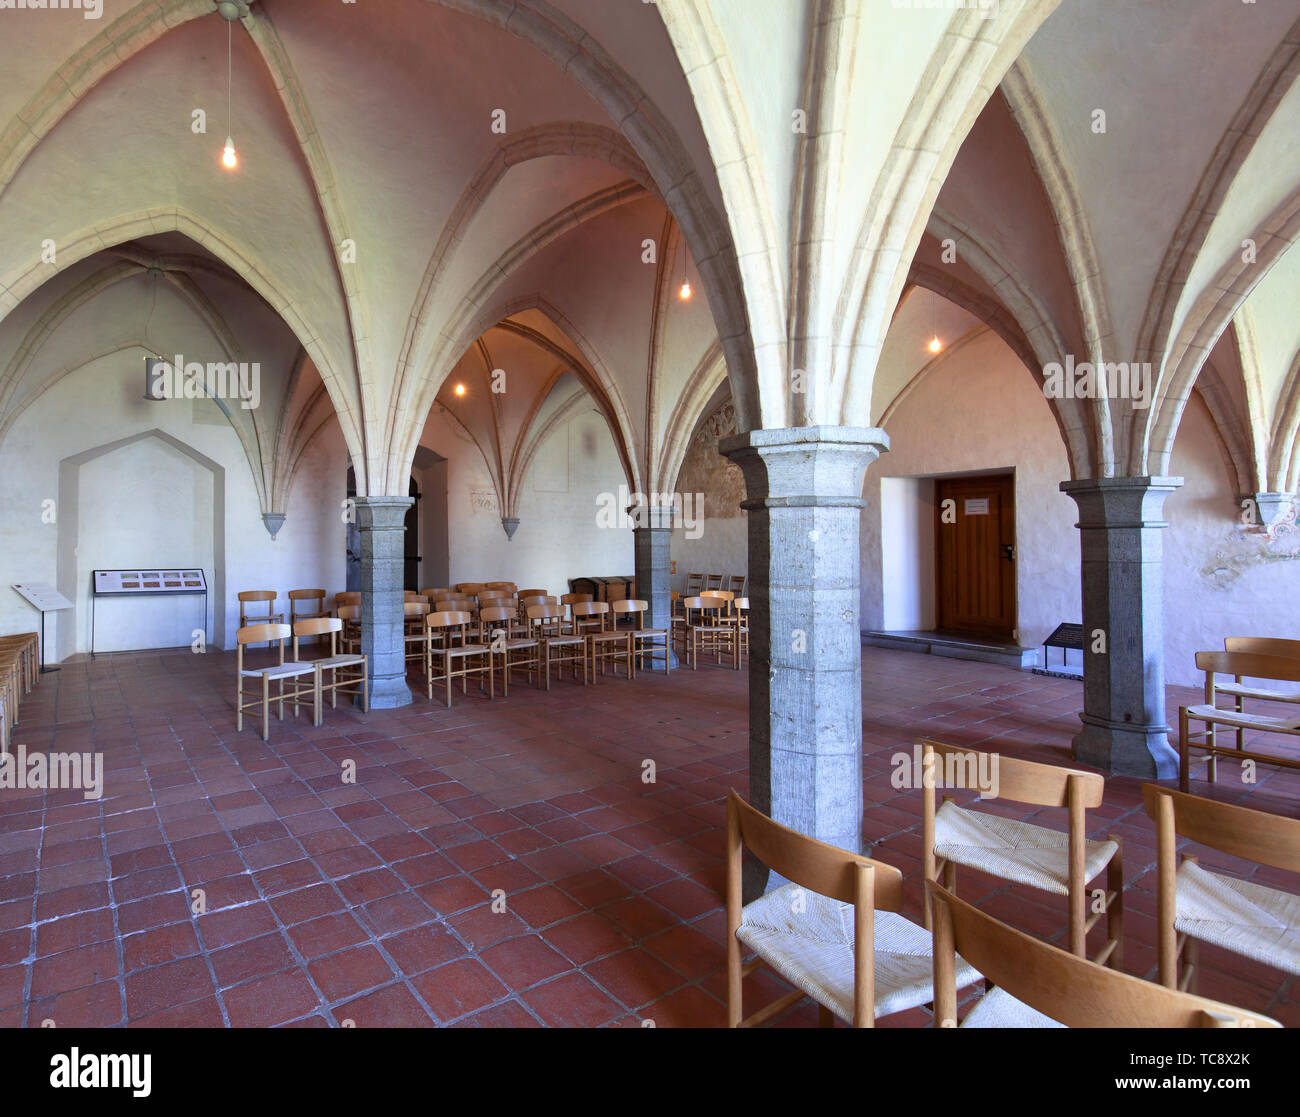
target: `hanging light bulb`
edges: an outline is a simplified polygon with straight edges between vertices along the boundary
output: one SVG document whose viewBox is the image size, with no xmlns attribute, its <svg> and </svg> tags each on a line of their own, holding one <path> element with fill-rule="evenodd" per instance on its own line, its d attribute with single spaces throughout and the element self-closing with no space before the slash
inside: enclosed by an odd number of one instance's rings
<svg viewBox="0 0 1300 1117">
<path fill-rule="evenodd" d="M 936 354 L 942 350 L 943 344 L 937 334 L 935 334 L 929 343 L 928 347 L 930 352 Z"/>
<path fill-rule="evenodd" d="M 221 156 L 221 163 L 227 170 L 234 170 L 238 165 L 238 157 L 232 136 L 233 127 L 232 116 L 233 81 L 232 68 L 232 37 L 233 17 L 223 12 L 223 18 L 227 18 L 228 36 L 228 135 Z"/>
<path fill-rule="evenodd" d="M 684 301 L 690 300 L 693 292 L 689 281 L 684 279 L 679 291 L 679 297 Z"/>
<path fill-rule="evenodd" d="M 238 156 L 234 145 L 233 138 L 228 136 L 222 152 L 221 159 L 222 165 L 227 168 L 232 170 L 236 168 L 238 164 Z"/>
<path fill-rule="evenodd" d="M 463 397 L 466 393 L 466 388 L 463 383 L 459 383 L 454 387 L 455 394 L 459 397 Z"/>
</svg>

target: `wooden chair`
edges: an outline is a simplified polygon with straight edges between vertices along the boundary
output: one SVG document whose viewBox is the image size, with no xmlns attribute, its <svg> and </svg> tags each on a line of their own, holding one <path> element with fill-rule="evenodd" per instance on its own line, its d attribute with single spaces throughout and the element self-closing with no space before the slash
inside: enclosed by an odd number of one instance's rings
<svg viewBox="0 0 1300 1117">
<path fill-rule="evenodd" d="M 360 607 L 362 603 L 360 591 L 341 591 L 335 595 L 335 615 L 338 616 L 340 608 L 353 606 Z"/>
<path fill-rule="evenodd" d="M 495 582 L 490 582 L 485 585 L 488 590 L 505 590 L 508 596 L 517 596 L 518 591 L 515 583 L 506 581 L 499 581 Z"/>
<path fill-rule="evenodd" d="M 749 621 L 749 599 L 745 597 L 737 597 L 733 603 L 734 612 L 733 621 L 736 626 L 736 662 L 738 668 L 743 657 L 749 655 L 749 640 L 750 636 Z"/>
<path fill-rule="evenodd" d="M 456 584 L 454 588 L 457 594 L 464 596 L 475 596 L 487 587 L 483 583 L 467 582 Z"/>
<path fill-rule="evenodd" d="M 735 652 L 736 629 L 722 614 L 728 603 L 724 599 L 714 596 L 698 596 L 684 599 L 685 614 L 683 634 L 687 661 L 692 670 L 697 670 L 699 651 L 712 652 L 720 665 L 722 661 L 722 651 L 725 646 L 732 660 L 732 667 L 738 670 L 739 664 Z"/>
<path fill-rule="evenodd" d="M 309 663 L 286 662 L 284 642 L 293 634 L 289 625 L 269 623 L 241 627 L 237 632 L 237 696 L 236 701 L 237 731 L 242 731 L 243 711 L 260 706 L 262 715 L 262 740 L 269 740 L 269 709 L 271 701 L 270 685 L 273 680 L 278 683 L 278 718 L 283 721 L 285 700 L 292 701 L 296 710 L 298 703 L 294 700 L 307 696 L 313 696 L 313 702 L 318 703 L 319 699 L 314 690 L 314 681 L 311 689 L 296 686 L 287 693 L 284 688 L 286 679 L 310 676 L 315 679 L 315 670 Z M 279 648 L 279 663 L 261 668 L 245 668 L 244 649 L 248 644 L 277 643 Z M 246 678 L 261 679 L 261 693 L 245 703 L 244 682 Z"/>
<path fill-rule="evenodd" d="M 463 696 L 467 693 L 467 679 L 472 676 L 479 676 L 481 690 L 484 675 L 488 680 L 489 700 L 494 699 L 493 680 L 489 646 L 468 641 L 468 632 L 473 617 L 466 611 L 438 611 L 427 615 L 424 619 L 426 631 L 425 664 L 428 698 L 432 700 L 434 683 L 444 683 L 446 690 L 446 707 L 451 707 L 451 685 L 454 678 L 461 679 Z M 441 664 L 441 674 L 435 673 L 435 666 Z"/>
<path fill-rule="evenodd" d="M 496 656 L 502 656 L 503 697 L 507 697 L 511 668 L 526 669 L 531 682 L 540 674 L 543 656 L 541 640 L 535 636 L 515 636 L 516 627 L 519 623 L 517 605 L 508 605 L 504 598 L 501 605 L 488 605 L 480 610 L 478 642 L 490 648 L 489 658 L 494 672 Z M 520 658 L 512 658 L 516 653 L 523 653 Z"/>
<path fill-rule="evenodd" d="M 585 637 L 586 641 L 592 682 L 597 682 L 597 664 L 600 668 L 600 678 L 605 675 L 607 665 L 613 665 L 616 669 L 620 662 L 625 662 L 628 680 L 633 677 L 633 635 L 631 630 L 617 631 L 609 624 L 610 606 L 608 602 L 584 602 L 573 604 L 571 608 L 574 621 L 574 633 Z"/>
<path fill-rule="evenodd" d="M 630 599 L 613 602 L 614 630 L 631 630 L 635 654 L 633 672 L 635 678 L 636 663 L 649 660 L 652 671 L 655 659 L 663 659 L 666 675 L 671 671 L 671 650 L 669 642 L 669 630 L 660 628 L 648 629 L 644 627 L 644 619 L 648 606 L 648 601 Z M 623 617 L 630 622 L 620 629 L 619 621 Z"/>
<path fill-rule="evenodd" d="M 440 588 L 429 588 L 420 590 L 420 595 L 428 601 L 431 605 L 440 599 L 452 596 L 453 590 L 449 587 L 444 587 Z"/>
<path fill-rule="evenodd" d="M 254 591 L 241 591 L 237 595 L 240 606 L 240 628 L 256 625 L 283 623 L 283 614 L 274 612 L 274 604 L 278 595 L 274 590 L 256 590 Z M 248 612 L 247 605 L 264 604 L 266 610 L 264 614 L 260 610 L 253 613 Z"/>
<path fill-rule="evenodd" d="M 693 573 L 687 573 L 683 596 L 688 597 L 695 596 L 699 596 L 701 591 L 705 588 L 705 575 L 702 573 Z"/>
<path fill-rule="evenodd" d="M 424 617 L 430 614 L 433 607 L 425 600 L 416 596 L 417 600 L 404 602 L 403 609 L 404 617 L 403 632 L 405 648 L 405 661 L 408 665 L 413 662 L 423 662 L 424 658 L 425 630 Z"/>
<path fill-rule="evenodd" d="M 566 611 L 566 617 L 565 624 L 567 631 L 571 633 L 575 631 L 572 607 L 577 604 L 593 602 L 593 595 L 589 593 L 568 593 L 560 596 L 560 604 Z"/>
<path fill-rule="evenodd" d="M 357 604 L 346 604 L 337 607 L 338 617 L 343 623 L 339 636 L 339 640 L 343 653 L 350 654 L 359 654 L 361 649 L 361 606 Z"/>
<path fill-rule="evenodd" d="M 525 598 L 540 596 L 545 597 L 550 596 L 549 591 L 543 588 L 528 588 L 517 591 L 517 595 L 522 602 Z"/>
<path fill-rule="evenodd" d="M 723 582 L 722 588 L 732 593 L 734 597 L 741 597 L 745 595 L 747 589 L 748 575 L 729 575 Z"/>
<path fill-rule="evenodd" d="M 564 632 L 564 610 L 555 603 L 528 605 L 526 611 L 532 632 L 542 643 L 543 671 L 546 689 L 550 690 L 550 672 L 552 665 L 557 668 L 557 678 L 563 679 L 563 667 L 569 664 L 571 677 L 576 677 L 576 668 L 580 663 L 583 673 L 583 685 L 587 685 L 587 643 L 586 636 Z"/>
<path fill-rule="evenodd" d="M 289 621 L 291 625 L 298 621 L 329 616 L 325 607 L 325 600 L 328 592 L 324 589 L 300 589 L 289 591 L 290 611 Z M 299 610 L 299 602 L 304 603 L 303 607 Z"/>
<path fill-rule="evenodd" d="M 7 752 L 15 723 L 17 722 L 22 701 L 36 685 L 40 676 L 40 638 L 36 632 L 0 637 L 0 755 Z"/>
<path fill-rule="evenodd" d="M 722 589 L 723 575 L 710 573 L 705 575 L 701 591 L 701 595 L 706 591 Z"/>
<path fill-rule="evenodd" d="M 336 708 L 339 692 L 361 698 L 363 712 L 368 712 L 368 661 L 365 655 L 339 652 L 337 643 L 346 622 L 338 618 L 320 617 L 297 621 L 293 627 L 293 658 L 295 662 L 308 662 L 315 672 L 313 722 L 315 726 L 321 725 L 323 693 L 329 691 L 331 698 L 331 708 Z M 325 656 L 307 661 L 300 660 L 300 639 L 304 637 L 318 637 L 329 636 L 329 650 Z M 325 674 L 329 673 L 329 682 L 325 681 Z"/>
<path fill-rule="evenodd" d="M 1193 856 L 1177 862 L 1176 843 L 1180 836 L 1225 854 L 1291 872 L 1300 872 L 1300 821 L 1146 784 L 1143 788 L 1144 806 L 1156 824 L 1158 877 L 1157 926 L 1161 983 L 1171 989 L 1196 989 L 1199 940 L 1294 974 L 1300 974 L 1300 896 L 1202 868 Z M 1180 958 L 1186 963 L 1181 982 L 1178 975 Z"/>
<path fill-rule="evenodd" d="M 730 591 L 718 589 L 719 590 L 706 590 L 701 592 L 700 596 L 704 597 L 717 599 L 723 602 L 725 606 L 723 614 L 729 616 L 732 612 L 735 595 Z"/>
<path fill-rule="evenodd" d="M 1232 675 L 1235 680 L 1229 693 L 1239 701 L 1245 688 L 1241 682 L 1245 678 L 1294 683 L 1300 681 L 1300 660 L 1286 657 L 1227 651 L 1196 653 L 1196 665 L 1205 675 L 1203 704 L 1181 707 L 1179 740 L 1180 762 L 1180 790 L 1188 792 L 1193 748 L 1205 754 L 1208 781 L 1215 782 L 1217 778 L 1217 758 L 1221 755 L 1291 768 L 1300 768 L 1300 761 L 1288 757 L 1244 749 L 1242 731 L 1249 729 L 1263 733 L 1300 737 L 1300 714 L 1283 717 L 1218 708 L 1217 696 L 1224 688 L 1216 682 L 1218 673 Z M 1218 745 L 1216 732 L 1219 725 L 1237 730 L 1235 749 Z M 1205 727 L 1194 733 L 1190 729 L 1192 721 Z"/>
<path fill-rule="evenodd" d="M 1087 915 L 1089 897 L 1086 885 L 1105 870 L 1108 875 L 1105 902 L 1107 942 L 1093 960 L 1122 968 L 1123 890 L 1122 851 L 1118 837 L 1093 842 L 1086 838 L 1086 809 L 1101 806 L 1104 792 L 1103 776 L 957 747 L 922 738 L 918 742 L 923 790 L 923 878 L 938 883 L 941 869 L 945 889 L 956 894 L 956 865 L 964 865 L 997 877 L 1067 897 L 1070 952 L 1086 958 L 1086 935 L 1101 917 L 1100 911 Z M 936 785 L 976 787 L 981 754 L 997 763 L 995 794 L 999 802 L 1069 808 L 1069 829 L 1065 832 L 957 806 L 948 796 L 936 812 Z"/>
<path fill-rule="evenodd" d="M 461 595 L 452 595 L 433 602 L 433 611 L 467 612 L 476 615 L 478 607 L 477 602 L 474 598 Z"/>
<path fill-rule="evenodd" d="M 832 1026 L 835 1016 L 857 1027 L 873 1027 L 875 1019 L 932 1001 L 932 939 L 928 931 L 903 917 L 902 874 L 896 868 L 813 839 L 775 822 L 730 791 L 727 806 L 727 904 L 728 1027 L 754 1027 L 781 1013 L 807 995 L 819 1004 L 821 1026 Z M 743 978 L 766 964 L 796 989 L 746 1018 L 743 1009 Z M 742 861 L 744 848 L 788 882 L 742 908 Z M 979 977 L 970 967 L 957 967 L 970 985 Z M 742 945 L 755 953 L 755 960 L 742 964 Z"/>
<path fill-rule="evenodd" d="M 1225 641 L 1225 651 L 1300 659 L 1300 640 L 1256 637 L 1227 637 Z M 1243 713 L 1246 698 L 1292 704 L 1300 703 L 1300 693 L 1281 691 L 1248 685 L 1240 678 L 1236 678 L 1232 683 L 1216 682 L 1216 694 L 1227 695 L 1235 699 L 1234 712 Z M 1237 749 L 1241 750 L 1244 746 L 1244 728 L 1238 727 L 1236 731 Z"/>
<path fill-rule="evenodd" d="M 1268 1017 L 1177 991 L 1107 968 L 1041 941 L 987 915 L 932 882 L 926 882 L 927 904 L 934 912 L 934 1018 L 936 1027 L 957 1027 L 957 988 L 964 983 L 963 964 L 981 973 L 992 988 L 961 1020 L 961 1028 L 1115 1028 L 1282 1027 Z"/>
</svg>

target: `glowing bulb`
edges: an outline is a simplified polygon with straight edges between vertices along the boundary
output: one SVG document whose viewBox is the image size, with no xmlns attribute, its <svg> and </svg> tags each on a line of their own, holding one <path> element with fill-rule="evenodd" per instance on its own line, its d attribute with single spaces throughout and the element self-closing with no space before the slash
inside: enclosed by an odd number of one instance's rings
<svg viewBox="0 0 1300 1117">
<path fill-rule="evenodd" d="M 455 387 L 454 391 L 457 396 L 462 397 L 466 394 L 466 386 L 462 383 L 458 383 Z"/>
<path fill-rule="evenodd" d="M 692 288 L 688 281 L 684 281 L 680 289 L 679 293 L 681 300 L 686 301 L 692 297 Z"/>
<path fill-rule="evenodd" d="M 221 159 L 222 165 L 229 169 L 233 169 L 237 167 L 238 163 L 238 157 L 232 138 L 228 136 L 222 154 Z"/>
<path fill-rule="evenodd" d="M 942 350 L 943 345 L 936 333 L 929 343 L 928 347 L 930 352 L 937 354 Z"/>
</svg>

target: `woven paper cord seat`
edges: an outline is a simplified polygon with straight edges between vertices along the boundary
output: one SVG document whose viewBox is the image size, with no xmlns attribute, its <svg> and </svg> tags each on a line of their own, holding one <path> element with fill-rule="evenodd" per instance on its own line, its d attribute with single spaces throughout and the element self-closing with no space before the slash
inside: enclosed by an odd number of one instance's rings
<svg viewBox="0 0 1300 1117">
<path fill-rule="evenodd" d="M 946 801 L 935 816 L 935 852 L 939 856 L 1002 878 L 1030 885 L 1061 895 L 1068 895 L 1068 833 L 983 813 L 966 810 Z M 1103 870 L 1118 849 L 1116 842 L 1108 841 L 1085 841 L 1084 881 L 1090 880 Z"/>
<path fill-rule="evenodd" d="M 1300 897 L 1263 886 L 1210 872 L 1191 861 L 1184 861 L 1177 871 L 1175 930 L 1292 973 L 1300 975 Z"/>
<path fill-rule="evenodd" d="M 788 883 L 745 906 L 737 937 L 788 981 L 847 1023 L 853 1019 L 854 907 Z M 933 1000 L 932 934 L 895 912 L 875 911 L 875 1016 L 880 1018 Z M 956 975 L 959 987 L 979 981 L 978 973 L 959 958 Z"/>
<path fill-rule="evenodd" d="M 960 1028 L 1023 1028 L 1042 1029 L 1061 1028 L 1065 1026 L 1020 1001 L 998 986 L 980 999 L 961 1023 Z"/>
<path fill-rule="evenodd" d="M 1220 725 L 1257 729 L 1265 731 L 1300 732 L 1300 718 L 1293 717 L 1283 718 L 1245 712 L 1237 712 L 1206 705 L 1198 705 L 1187 708 L 1188 716 L 1193 719 L 1212 721 Z"/>
<path fill-rule="evenodd" d="M 291 677 L 314 673 L 314 667 L 312 662 L 288 662 L 283 664 L 257 669 L 246 669 L 240 672 L 243 677 L 258 678 L 265 676 L 271 679 Z"/>
</svg>

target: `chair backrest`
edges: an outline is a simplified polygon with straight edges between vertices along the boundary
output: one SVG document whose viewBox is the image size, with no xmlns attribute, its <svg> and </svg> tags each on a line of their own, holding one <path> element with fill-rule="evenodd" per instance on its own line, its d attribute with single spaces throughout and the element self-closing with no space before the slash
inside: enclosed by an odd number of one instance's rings
<svg viewBox="0 0 1300 1117">
<path fill-rule="evenodd" d="M 748 577 L 747 575 L 730 575 L 725 581 L 725 588 L 736 595 L 740 595 L 744 593 L 746 588 Z"/>
<path fill-rule="evenodd" d="M 455 589 L 458 594 L 469 595 L 477 594 L 487 587 L 481 583 L 468 582 L 470 583 L 459 583 L 455 585 Z"/>
<path fill-rule="evenodd" d="M 509 607 L 496 605 L 489 605 L 480 610 L 479 617 L 481 624 L 489 627 L 496 624 L 507 624 L 517 616 L 517 609 Z"/>
<path fill-rule="evenodd" d="M 515 596 L 505 596 L 490 600 L 490 604 L 495 607 L 508 609 L 513 613 L 517 614 L 519 610 L 519 599 Z"/>
<path fill-rule="evenodd" d="M 425 624 L 427 630 L 452 628 L 465 626 L 471 623 L 472 619 L 470 612 L 460 611 L 439 611 L 425 615 Z"/>
<path fill-rule="evenodd" d="M 404 591 L 404 601 L 408 603 L 424 601 L 423 595 L 422 595 L 416 591 Z"/>
<path fill-rule="evenodd" d="M 741 923 L 742 850 L 747 847 L 758 860 L 795 885 L 854 906 L 855 939 L 854 958 L 854 1026 L 871 1026 L 874 1022 L 874 910 L 901 912 L 903 900 L 902 875 L 897 868 L 835 847 L 781 825 L 747 803 L 732 788 L 727 797 L 727 934 L 734 937 Z"/>
<path fill-rule="evenodd" d="M 573 617 L 581 617 L 602 616 L 608 613 L 610 607 L 607 602 L 593 602 L 589 600 L 584 602 L 576 602 L 572 604 L 571 609 Z"/>
<path fill-rule="evenodd" d="M 704 585 L 704 573 L 688 573 L 686 578 L 685 589 L 685 596 L 697 596 Z"/>
<path fill-rule="evenodd" d="M 289 600 L 293 601 L 304 600 L 319 600 L 323 601 L 327 594 L 326 589 L 298 589 L 289 591 L 288 596 Z"/>
<path fill-rule="evenodd" d="M 1300 872 L 1300 820 L 1208 799 L 1152 784 L 1144 784 L 1142 790 L 1146 813 L 1157 825 L 1157 850 L 1163 846 L 1172 853 L 1175 836 L 1181 836 L 1229 855 L 1287 871 Z"/>
<path fill-rule="evenodd" d="M 338 619 L 347 622 L 359 622 L 361 618 L 361 606 L 358 604 L 346 604 L 338 607 L 337 611 Z"/>
<path fill-rule="evenodd" d="M 527 605 L 525 609 L 528 619 L 534 622 L 540 621 L 561 620 L 565 615 L 563 608 L 554 603 L 538 603 Z"/>
<path fill-rule="evenodd" d="M 735 596 L 733 592 L 722 590 L 705 590 L 699 595 L 703 597 L 711 597 L 723 600 L 729 602 L 733 600 Z"/>
<path fill-rule="evenodd" d="M 420 595 L 431 602 L 450 596 L 452 592 L 451 587 L 442 587 L 438 588 L 428 588 L 420 590 Z"/>
<path fill-rule="evenodd" d="M 341 632 L 344 620 L 337 618 L 322 617 L 299 620 L 292 625 L 292 631 L 295 638 Z"/>
<path fill-rule="evenodd" d="M 348 606 L 360 606 L 362 594 L 358 591 L 341 591 L 335 595 L 335 600 L 336 608 Z"/>
<path fill-rule="evenodd" d="M 931 881 L 925 884 L 934 913 L 935 1019 L 937 1026 L 956 1026 L 955 955 L 959 955 L 993 984 L 1029 1007 L 1071 1028 L 1282 1027 L 1276 1021 L 1261 1015 L 1158 985 L 1082 958 L 1030 936 L 987 915 Z"/>
<path fill-rule="evenodd" d="M 1206 682 L 1207 693 L 1212 690 L 1214 674 L 1228 674 L 1236 676 L 1281 681 L 1300 682 L 1300 660 L 1280 656 L 1239 652 L 1202 651 L 1195 654 L 1197 668 L 1207 673 Z"/>
<path fill-rule="evenodd" d="M 238 629 L 237 634 L 237 642 L 239 646 L 261 643 L 269 643 L 286 639 L 292 636 L 292 628 L 287 624 L 265 623 L 246 626 Z"/>
<path fill-rule="evenodd" d="M 550 596 L 548 590 L 541 588 L 528 588 L 517 591 L 517 596 L 522 600 L 528 597 L 535 597 L 539 596 L 543 597 Z"/>
<path fill-rule="evenodd" d="M 724 608 L 725 602 L 716 596 L 698 596 L 685 598 L 682 603 L 686 611 L 699 610 L 707 612 L 719 612 Z"/>
<path fill-rule="evenodd" d="M 734 600 L 734 605 L 737 610 L 743 612 L 749 610 L 749 599 L 746 597 L 739 597 Z"/>
<path fill-rule="evenodd" d="M 585 603 L 593 601 L 593 595 L 589 593 L 568 593 L 561 596 L 560 601 L 562 605 L 569 606 L 574 604 Z"/>
<path fill-rule="evenodd" d="M 473 598 L 458 596 L 451 596 L 436 600 L 434 604 L 434 611 L 458 611 L 473 612 L 477 605 Z"/>
<path fill-rule="evenodd" d="M 510 596 L 517 594 L 517 587 L 515 583 L 511 582 L 506 582 L 499 581 L 486 583 L 486 588 L 490 590 L 506 590 Z"/>
<path fill-rule="evenodd" d="M 247 617 L 248 613 L 242 606 L 247 603 L 266 603 L 266 611 L 264 615 L 270 617 L 273 612 L 273 605 L 277 597 L 276 590 L 255 590 L 253 591 L 242 591 L 237 594 L 238 600 L 241 604 L 241 616 Z M 254 615 L 263 615 L 259 613 Z"/>
<path fill-rule="evenodd" d="M 976 788 L 980 782 L 973 778 L 980 770 L 991 771 L 996 761 L 997 798 L 1031 805 L 1069 807 L 1076 801 L 1078 809 L 1099 807 L 1104 799 L 1104 779 L 1101 775 L 1010 757 L 999 753 L 985 754 L 978 750 L 950 745 L 927 738 L 918 738 L 914 744 L 920 748 L 922 772 L 912 774 L 921 779 L 928 765 L 933 764 L 934 776 L 928 779 L 927 798 L 933 801 L 936 785 Z"/>
<path fill-rule="evenodd" d="M 703 588 L 706 590 L 717 590 L 721 589 L 723 578 L 722 574 L 709 573 L 704 576 Z"/>
<path fill-rule="evenodd" d="M 1224 640 L 1226 652 L 1246 653 L 1288 658 L 1300 658 L 1300 640 L 1260 637 L 1229 637 Z"/>
<path fill-rule="evenodd" d="M 526 594 L 521 593 L 519 597 L 521 606 L 526 609 L 530 606 L 537 605 L 553 605 L 558 606 L 560 603 L 558 598 L 553 595 L 539 594 Z"/>
<path fill-rule="evenodd" d="M 481 591 L 476 595 L 480 604 L 499 599 L 511 596 L 509 592 L 503 589 L 486 589 Z"/>
<path fill-rule="evenodd" d="M 430 604 L 425 600 L 416 596 L 416 600 L 409 600 L 404 603 L 404 614 L 406 617 L 427 615 L 431 610 Z"/>
<path fill-rule="evenodd" d="M 622 616 L 630 616 L 635 622 L 635 626 L 638 630 L 644 628 L 644 615 L 648 608 L 648 601 L 636 599 L 624 599 L 612 603 L 611 607 L 614 614 L 616 624 L 618 618 Z"/>
</svg>

